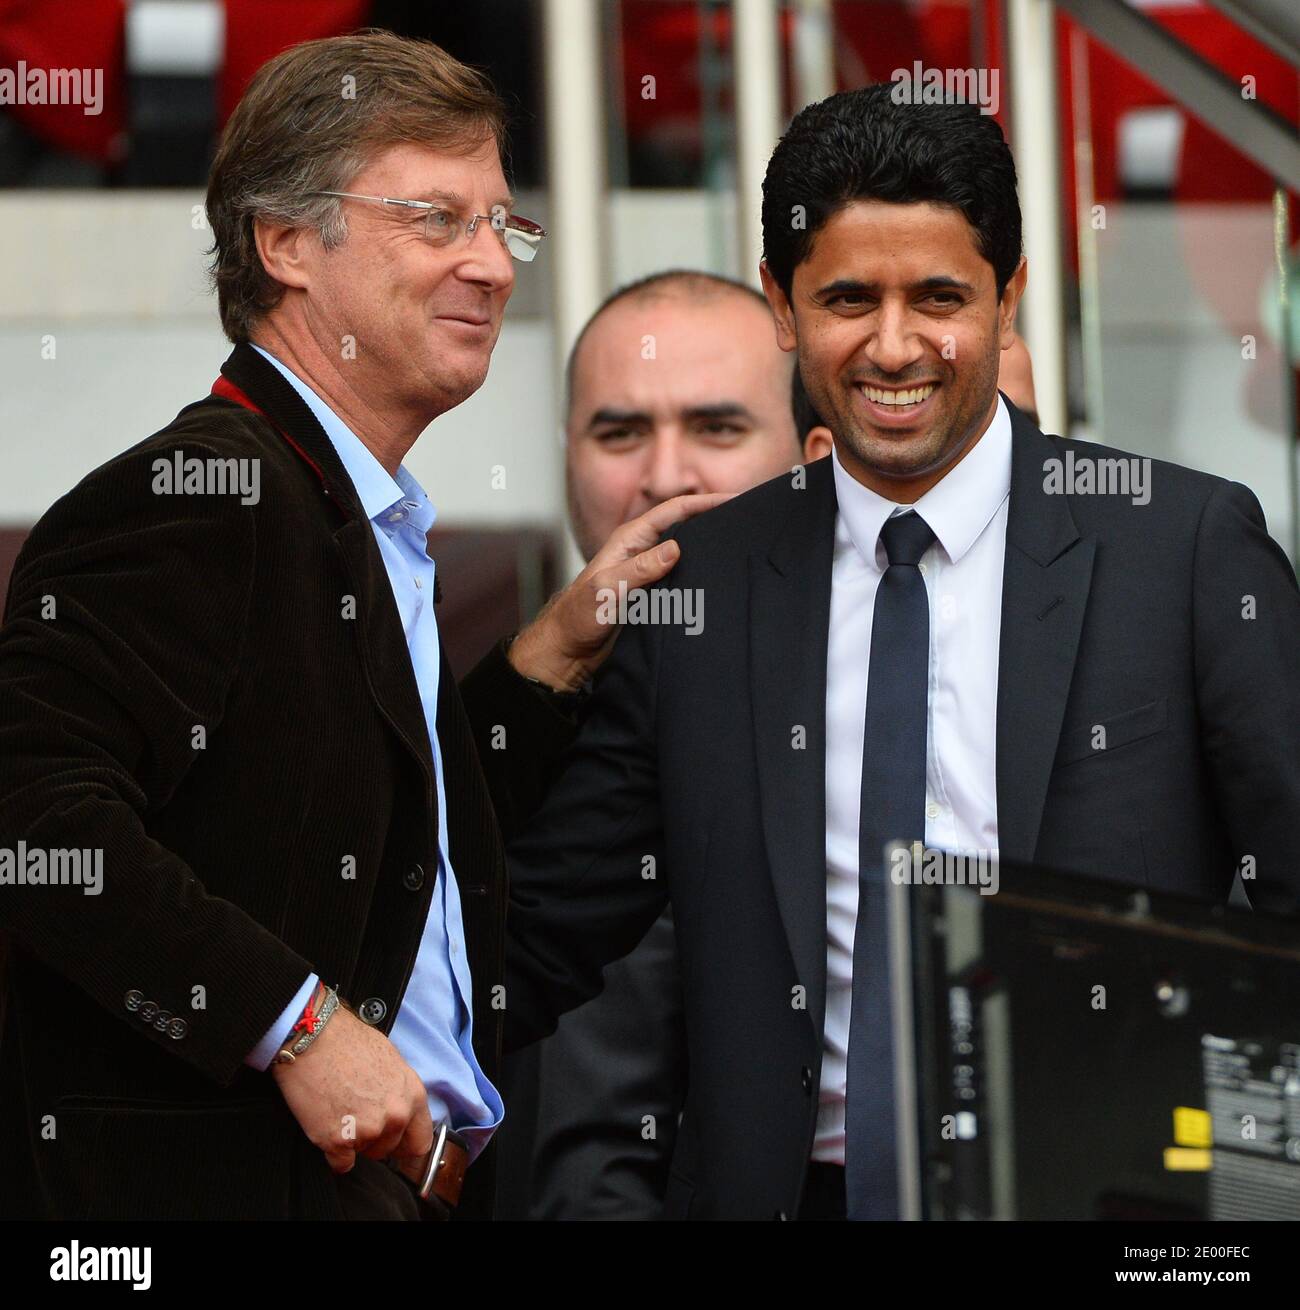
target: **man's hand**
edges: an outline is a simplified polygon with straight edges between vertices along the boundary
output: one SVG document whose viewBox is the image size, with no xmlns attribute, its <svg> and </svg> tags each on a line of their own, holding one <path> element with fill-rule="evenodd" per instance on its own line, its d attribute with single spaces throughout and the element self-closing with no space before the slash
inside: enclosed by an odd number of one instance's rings
<svg viewBox="0 0 1300 1310">
<path fill-rule="evenodd" d="M 609 654 L 618 631 L 617 625 L 599 621 L 602 591 L 608 589 L 617 595 L 621 581 L 630 590 L 651 585 L 667 574 L 679 559 L 680 549 L 675 541 L 659 543 L 660 536 L 674 524 L 726 502 L 735 492 L 675 496 L 618 528 L 569 587 L 554 595 L 531 625 L 522 630 L 509 649 L 509 661 L 519 674 L 534 678 L 559 691 L 576 691 Z"/>
<path fill-rule="evenodd" d="M 334 1172 L 347 1173 L 353 1168 L 357 1153 L 380 1161 L 392 1157 L 407 1176 L 419 1182 L 420 1169 L 434 1143 L 434 1132 L 424 1085 L 387 1037 L 340 1006 L 315 1041 L 293 1063 L 271 1064 L 271 1071 L 289 1107 L 310 1141 L 321 1149 Z"/>
</svg>

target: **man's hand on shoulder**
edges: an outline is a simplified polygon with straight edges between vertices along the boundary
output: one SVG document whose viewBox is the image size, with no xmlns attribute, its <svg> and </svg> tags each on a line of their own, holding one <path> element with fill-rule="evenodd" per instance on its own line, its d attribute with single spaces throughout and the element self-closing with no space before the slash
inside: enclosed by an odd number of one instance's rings
<svg viewBox="0 0 1300 1310">
<path fill-rule="evenodd" d="M 730 500 L 734 493 L 714 493 L 673 497 L 618 528 L 577 578 L 549 601 L 537 618 L 511 643 L 507 657 L 515 671 L 564 693 L 578 690 L 608 656 L 619 628 L 605 620 L 608 595 L 618 596 L 621 583 L 628 590 L 649 586 L 663 578 L 677 563 L 681 550 L 675 541 L 660 542 L 660 537 L 669 527 Z"/>
</svg>

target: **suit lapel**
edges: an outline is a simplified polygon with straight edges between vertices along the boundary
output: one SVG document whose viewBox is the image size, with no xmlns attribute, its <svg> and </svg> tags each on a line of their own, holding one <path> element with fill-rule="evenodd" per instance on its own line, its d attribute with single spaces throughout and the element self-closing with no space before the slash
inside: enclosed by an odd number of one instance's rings
<svg viewBox="0 0 1300 1310">
<path fill-rule="evenodd" d="M 303 464 L 325 496 L 334 502 L 337 512 L 347 518 L 366 519 L 354 489 L 333 445 L 302 398 L 276 368 L 248 343 L 237 344 L 221 368 L 222 374 L 246 394 L 272 423 Z"/>
<path fill-rule="evenodd" d="M 1044 492 L 1045 460 L 1061 457 L 1055 443 L 1009 405 L 1013 428 L 1013 455 L 1002 599 L 997 704 L 996 778 L 1000 856 L 1006 860 L 1033 861 L 1047 790 L 1069 692 L 1089 591 L 1096 542 L 1080 537 L 1066 496 Z"/>
<path fill-rule="evenodd" d="M 824 1024 L 826 981 L 825 733 L 826 667 L 836 501 L 829 458 L 807 466 L 807 486 L 789 491 L 790 510 L 769 552 L 750 557 L 750 681 L 763 832 L 779 909 L 794 960 L 797 980 L 806 988 L 808 1011 L 819 1034 Z M 801 726 L 805 735 L 803 749 L 794 749 L 795 735 Z"/>
<path fill-rule="evenodd" d="M 496 999 L 505 951 L 505 858 L 502 837 L 475 744 L 471 724 L 440 636 L 440 672 L 437 716 L 450 860 L 459 888 L 467 960 L 472 977 L 473 1045 L 487 1077 L 494 1078 L 502 1056 L 503 1026 Z"/>
<path fill-rule="evenodd" d="M 350 520 L 334 534 L 336 544 L 346 564 L 357 602 L 356 631 L 369 690 L 375 703 L 397 737 L 424 770 L 429 805 L 433 807 L 433 758 L 423 709 L 409 651 L 389 579 L 368 519 L 359 517 Z"/>
<path fill-rule="evenodd" d="M 344 521 L 332 535 L 345 565 L 356 604 L 355 618 L 345 618 L 345 595 L 339 596 L 339 620 L 354 624 L 368 687 L 381 714 L 424 772 L 430 807 L 433 803 L 433 760 L 423 710 L 406 641 L 388 576 L 369 522 L 334 446 L 296 390 L 250 345 L 241 342 L 222 366 L 222 372 L 264 412 L 304 465 L 304 475 L 313 480 Z"/>
</svg>

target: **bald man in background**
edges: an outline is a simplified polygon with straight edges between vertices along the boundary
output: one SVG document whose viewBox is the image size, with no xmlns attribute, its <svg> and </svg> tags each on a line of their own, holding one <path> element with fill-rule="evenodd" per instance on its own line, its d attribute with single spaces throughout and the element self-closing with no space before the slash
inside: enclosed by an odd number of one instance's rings
<svg viewBox="0 0 1300 1310">
<path fill-rule="evenodd" d="M 741 492 L 786 471 L 803 459 L 790 409 L 792 363 L 776 346 L 770 313 L 760 294 L 747 286 L 702 273 L 675 271 L 649 277 L 615 293 L 595 314 L 577 340 L 569 361 L 566 449 L 568 504 L 574 536 L 587 559 L 621 523 L 687 489 Z"/>
<path fill-rule="evenodd" d="M 791 360 L 776 344 L 771 314 L 761 294 L 743 284 L 683 269 L 655 275 L 615 291 L 592 316 L 574 344 L 566 372 L 566 476 L 570 522 L 579 548 L 588 560 L 619 524 L 692 487 L 739 492 L 787 471 L 804 458 L 791 412 Z M 603 994 L 564 1017 L 554 1036 L 507 1059 L 502 1075 L 506 1116 L 498 1137 L 498 1218 L 659 1218 L 685 1085 L 685 1053 L 671 920 L 666 912 L 631 954 L 606 970 Z M 829 433 L 809 453 L 816 458 L 830 450 Z"/>
<path fill-rule="evenodd" d="M 809 403 L 789 355 L 778 348 L 770 309 L 760 293 L 741 283 L 706 273 L 675 269 L 631 284 L 609 296 L 578 335 L 566 369 L 566 482 L 570 523 L 584 558 L 589 559 L 620 525 L 676 495 L 698 492 L 742 492 L 830 453 L 833 438 Z M 671 912 L 667 910 L 632 953 L 605 970 L 602 994 L 562 1017 L 553 1036 L 505 1059 L 501 1081 L 507 1114 L 497 1135 L 499 1219 L 656 1219 L 662 1217 L 664 1193 L 686 1086 L 686 1050 Z M 1018 337 L 999 380 L 1018 406 L 1034 406 L 1027 353 Z"/>
</svg>

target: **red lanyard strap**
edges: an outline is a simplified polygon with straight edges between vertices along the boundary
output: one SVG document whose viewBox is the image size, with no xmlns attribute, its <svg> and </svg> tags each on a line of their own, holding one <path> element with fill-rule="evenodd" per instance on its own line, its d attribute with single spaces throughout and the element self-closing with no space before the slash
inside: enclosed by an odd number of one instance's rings
<svg viewBox="0 0 1300 1310">
<path fill-rule="evenodd" d="M 240 388 L 222 374 L 212 385 L 211 393 L 241 406 L 265 418 L 296 453 L 315 473 L 325 493 L 346 518 L 346 512 L 337 498 L 333 496 L 322 470 L 316 462 L 296 441 Z"/>
</svg>

